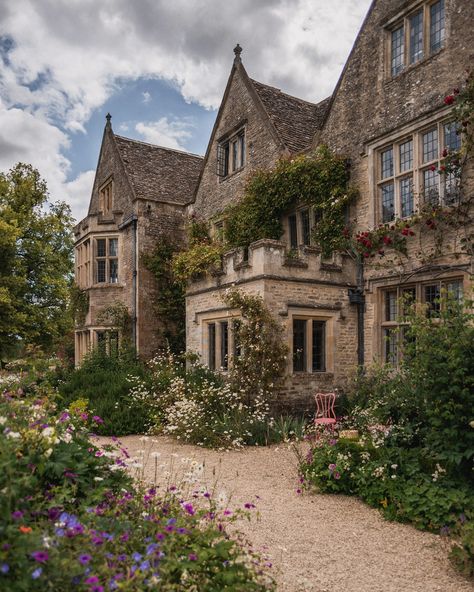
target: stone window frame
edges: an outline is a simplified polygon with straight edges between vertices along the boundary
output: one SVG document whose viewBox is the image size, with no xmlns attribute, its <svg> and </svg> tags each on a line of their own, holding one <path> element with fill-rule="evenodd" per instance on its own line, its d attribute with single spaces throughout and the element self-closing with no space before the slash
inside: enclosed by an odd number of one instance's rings
<svg viewBox="0 0 474 592">
<path fill-rule="evenodd" d="M 234 128 L 219 139 L 217 143 L 217 174 L 218 178 L 221 182 L 231 177 L 240 172 L 245 168 L 247 157 L 247 148 L 246 144 L 247 134 L 246 123 L 244 122 Z"/>
<path fill-rule="evenodd" d="M 367 153 L 369 160 L 369 182 L 372 196 L 371 217 L 373 226 L 391 222 L 397 219 L 410 218 L 409 211 L 406 216 L 402 216 L 402 205 L 400 191 L 400 180 L 412 177 L 413 193 L 413 213 L 417 212 L 422 205 L 427 202 L 434 204 L 439 203 L 444 206 L 456 205 L 459 199 L 459 184 L 453 175 L 444 175 L 436 172 L 438 191 L 436 200 L 433 193 L 425 195 L 424 189 L 425 173 L 434 167 L 437 172 L 443 161 L 443 151 L 446 147 L 445 136 L 445 126 L 453 123 L 450 109 L 444 109 L 435 114 L 421 119 L 416 122 L 407 125 L 393 133 L 379 139 L 368 146 Z M 423 135 L 437 128 L 437 157 L 429 160 L 423 160 Z M 393 194 L 394 216 L 392 220 L 384 219 L 382 201 L 383 192 L 382 187 L 393 183 L 394 190 Z M 400 163 L 400 147 L 411 139 L 413 140 L 413 162 L 411 167 L 402 170 Z M 393 150 L 393 173 L 389 176 L 382 177 L 382 156 L 391 146 Z"/>
<path fill-rule="evenodd" d="M 93 285 L 96 286 L 111 285 L 115 286 L 120 284 L 120 235 L 113 233 L 115 234 L 107 234 L 95 235 L 91 237 L 93 241 L 93 248 L 94 266 L 93 270 L 94 278 Z M 98 255 L 98 240 L 106 240 L 106 249 L 104 255 Z M 117 271 L 116 281 L 110 281 L 111 275 L 111 261 L 116 261 Z M 105 277 L 104 281 L 99 281 L 99 261 L 104 261 L 105 265 L 104 269 Z M 117 248 L 115 254 L 110 254 L 110 240 L 116 240 Z"/>
<path fill-rule="evenodd" d="M 422 63 L 427 59 L 437 54 L 445 48 L 447 39 L 447 21 L 446 0 L 418 0 L 401 14 L 399 13 L 384 26 L 386 33 L 386 49 L 385 70 L 387 74 L 387 79 L 391 80 Z M 432 47 L 432 33 L 431 29 L 432 9 L 441 2 L 443 2 L 443 10 L 444 34 L 439 47 Z M 417 58 L 412 60 L 410 56 L 412 44 L 411 37 L 411 25 L 413 17 L 417 16 L 421 11 L 422 15 L 422 34 L 423 42 L 422 54 Z M 403 56 L 401 66 L 398 70 L 394 68 L 392 51 L 394 40 L 399 41 L 400 36 L 394 38 L 394 34 L 403 29 L 401 38 L 403 42 Z"/>
<path fill-rule="evenodd" d="M 114 202 L 114 182 L 113 177 L 109 177 L 99 188 L 98 195 L 99 193 L 99 211 L 103 219 L 108 219 L 112 217 Z"/>
<path fill-rule="evenodd" d="M 401 354 L 399 349 L 400 341 L 403 337 L 403 327 L 407 325 L 400 320 L 398 310 L 403 298 L 407 298 L 407 302 L 411 301 L 425 305 L 429 303 L 427 288 L 436 288 L 435 299 L 439 297 L 443 289 L 454 294 L 453 285 L 458 287 L 458 298 L 462 298 L 466 290 L 463 276 L 458 274 L 437 279 L 426 279 L 416 282 L 411 282 L 404 284 L 396 284 L 379 288 L 377 301 L 378 307 L 379 330 L 377 351 L 379 359 L 383 362 L 398 366 L 401 359 Z M 439 309 L 438 303 L 433 303 L 427 312 L 431 315 L 436 316 Z"/>
<path fill-rule="evenodd" d="M 91 271 L 92 266 L 91 263 L 91 241 L 89 237 L 87 237 L 78 244 L 75 248 L 75 281 L 78 287 L 82 289 L 89 288 L 92 282 Z"/>
<path fill-rule="evenodd" d="M 289 349 L 288 364 L 288 373 L 294 376 L 332 374 L 334 370 L 334 327 L 335 319 L 334 315 L 317 313 L 316 315 L 313 311 L 302 309 L 296 309 L 288 313 L 288 340 L 287 344 Z M 305 362 L 304 370 L 295 370 L 294 367 L 295 354 L 294 349 L 294 321 L 306 321 L 306 328 L 305 339 L 306 343 Z M 312 349 L 313 337 L 313 321 L 324 323 L 324 370 L 313 370 L 313 353 Z M 309 343 L 312 346 L 308 347 Z"/>
<path fill-rule="evenodd" d="M 222 314 L 217 314 L 207 315 L 201 319 L 201 348 L 203 363 L 212 370 L 225 373 L 232 367 L 233 359 L 237 355 L 238 350 L 233 329 L 233 323 L 241 318 L 239 312 L 222 311 Z M 227 360 L 224 360 L 223 349 L 223 343 L 225 340 L 223 329 L 224 324 L 227 326 Z M 214 348 L 212 348 L 209 340 L 211 326 L 214 326 Z M 215 355 L 214 364 L 211 365 L 210 354 L 213 349 Z"/>
<path fill-rule="evenodd" d="M 117 329 L 112 329 L 109 327 L 97 327 L 93 329 L 92 347 L 98 350 L 103 346 L 103 353 L 108 356 L 118 356 L 120 347 L 121 339 L 120 331 Z"/>
</svg>

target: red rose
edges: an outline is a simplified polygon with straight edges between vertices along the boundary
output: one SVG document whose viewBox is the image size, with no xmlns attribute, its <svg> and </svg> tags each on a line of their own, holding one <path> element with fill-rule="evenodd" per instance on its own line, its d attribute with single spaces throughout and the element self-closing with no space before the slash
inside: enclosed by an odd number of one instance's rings
<svg viewBox="0 0 474 592">
<path fill-rule="evenodd" d="M 444 102 L 447 105 L 452 105 L 454 103 L 455 99 L 454 95 L 449 95 L 445 97 Z"/>
<path fill-rule="evenodd" d="M 392 243 L 392 239 L 388 236 L 384 236 L 383 239 L 383 243 L 386 245 L 390 245 Z"/>
<path fill-rule="evenodd" d="M 448 155 L 448 151 L 447 148 L 445 148 L 442 153 L 442 156 L 445 157 Z"/>
<path fill-rule="evenodd" d="M 430 167 L 430 171 L 434 172 L 435 170 L 436 172 L 437 168 L 435 165 L 431 165 Z"/>
</svg>

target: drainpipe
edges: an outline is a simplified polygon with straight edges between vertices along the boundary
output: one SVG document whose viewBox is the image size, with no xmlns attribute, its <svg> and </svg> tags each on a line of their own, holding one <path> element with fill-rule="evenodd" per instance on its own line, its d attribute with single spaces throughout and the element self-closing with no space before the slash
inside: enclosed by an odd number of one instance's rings
<svg viewBox="0 0 474 592">
<path fill-rule="evenodd" d="M 363 261 L 360 255 L 358 255 L 356 263 L 357 267 L 357 287 L 354 289 L 349 289 L 349 303 L 357 305 L 357 355 L 359 372 L 363 373 L 364 369 L 364 360 L 365 356 L 364 345 L 365 328 L 364 324 L 365 310 L 364 279 L 364 266 Z"/>
<path fill-rule="evenodd" d="M 134 214 L 127 219 L 119 226 L 119 230 L 122 230 L 131 224 L 132 224 L 132 231 L 133 235 L 132 240 L 132 300 L 131 304 L 132 312 L 132 343 L 136 353 L 138 353 L 137 334 L 137 259 L 137 231 L 138 217 Z"/>
</svg>

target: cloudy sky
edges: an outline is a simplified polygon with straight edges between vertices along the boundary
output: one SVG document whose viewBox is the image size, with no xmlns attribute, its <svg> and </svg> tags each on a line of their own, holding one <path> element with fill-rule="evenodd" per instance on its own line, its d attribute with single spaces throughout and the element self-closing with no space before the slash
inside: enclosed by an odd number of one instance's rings
<svg viewBox="0 0 474 592">
<path fill-rule="evenodd" d="M 232 63 L 234 46 L 238 41 L 243 47 L 242 60 L 250 76 L 296 96 L 317 102 L 331 93 L 369 6 L 369 0 L 139 0 L 0 0 L 0 170 L 5 171 L 19 161 L 33 163 L 47 180 L 52 200 L 65 199 L 79 220 L 86 214 L 106 113 L 110 110 L 114 131 L 118 134 L 203 155 Z"/>
</svg>

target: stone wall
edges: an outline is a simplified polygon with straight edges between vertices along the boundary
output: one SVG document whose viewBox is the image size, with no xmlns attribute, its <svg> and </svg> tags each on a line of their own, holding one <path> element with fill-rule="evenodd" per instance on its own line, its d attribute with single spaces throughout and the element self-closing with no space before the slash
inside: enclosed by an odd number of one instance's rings
<svg viewBox="0 0 474 592">
<path fill-rule="evenodd" d="M 287 375 L 283 391 L 276 402 L 276 407 L 295 410 L 314 409 L 312 395 L 318 390 L 331 390 L 336 387 L 342 388 L 357 363 L 356 309 L 348 302 L 348 289 L 354 285 L 354 279 L 348 270 L 349 266 L 327 265 L 322 261 L 320 253 L 313 249 L 302 249 L 299 260 L 287 260 L 285 245 L 277 241 L 262 240 L 250 246 L 248 261 L 243 261 L 243 252 L 233 251 L 224 256 L 222 270 L 193 282 L 189 286 L 187 294 L 187 349 L 198 353 L 206 363 L 207 348 L 206 321 L 224 320 L 238 315 L 238 311 L 227 309 L 222 297 L 227 289 L 237 287 L 246 293 L 259 294 L 266 305 L 283 326 L 285 339 L 289 349 Z M 326 321 L 326 351 L 327 359 L 326 372 L 310 372 L 292 373 L 292 326 L 293 316 Z"/>
</svg>

